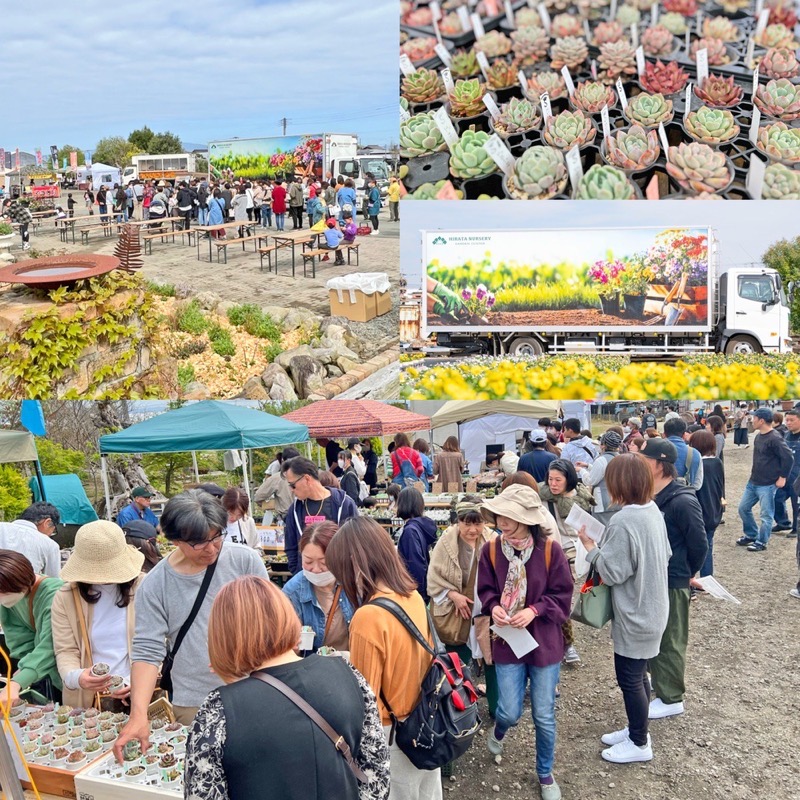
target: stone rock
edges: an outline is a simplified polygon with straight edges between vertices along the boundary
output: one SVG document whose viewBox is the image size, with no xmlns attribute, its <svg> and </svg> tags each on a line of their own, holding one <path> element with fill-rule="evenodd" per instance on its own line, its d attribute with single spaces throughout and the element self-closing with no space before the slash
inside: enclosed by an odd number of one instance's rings
<svg viewBox="0 0 800 800">
<path fill-rule="evenodd" d="M 283 324 L 284 330 L 288 332 L 298 330 L 309 332 L 321 325 L 322 318 L 306 309 L 296 308 L 292 308 L 283 320 Z"/>
<path fill-rule="evenodd" d="M 182 398 L 188 400 L 203 400 L 212 398 L 209 390 L 205 385 L 198 381 L 193 381 L 188 384 Z"/>
<path fill-rule="evenodd" d="M 212 292 L 202 292 L 196 295 L 196 299 L 201 307 L 208 310 L 214 310 L 220 305 L 220 298 Z"/>
<path fill-rule="evenodd" d="M 296 356 L 307 356 L 312 357 L 312 348 L 308 345 L 304 344 L 292 349 L 282 352 L 276 357 L 274 362 L 284 369 L 288 369 L 292 359 Z"/>
<path fill-rule="evenodd" d="M 326 347 L 332 346 L 336 343 L 341 342 L 347 347 L 355 351 L 360 353 L 362 342 L 351 330 L 345 317 L 330 317 L 323 321 L 320 327 L 323 338 L 322 344 Z"/>
<path fill-rule="evenodd" d="M 351 371 L 361 365 L 360 360 L 356 360 L 345 357 L 341 357 L 337 359 L 336 364 L 346 373 Z"/>
<path fill-rule="evenodd" d="M 313 348 L 310 354 L 312 358 L 319 361 L 325 365 L 334 363 L 335 357 L 333 350 L 326 348 Z"/>
<path fill-rule="evenodd" d="M 230 301 L 226 301 L 218 301 L 216 311 L 221 315 L 226 317 L 228 310 L 239 304 Z"/>
<path fill-rule="evenodd" d="M 280 376 L 285 376 L 288 380 L 288 375 L 283 367 L 277 363 L 270 363 L 261 375 L 261 380 L 267 390 L 271 390 L 272 387 L 276 380 Z"/>
<path fill-rule="evenodd" d="M 291 378 L 285 371 L 281 370 L 281 372 L 275 373 L 274 378 L 269 391 L 269 398 L 273 401 L 288 401 L 292 402 L 297 400 L 298 396 Z"/>
<path fill-rule="evenodd" d="M 326 371 L 329 378 L 335 378 L 339 377 L 343 375 L 343 370 L 334 364 L 327 364 L 326 367 Z"/>
<path fill-rule="evenodd" d="M 304 399 L 321 389 L 325 382 L 325 370 L 323 365 L 312 357 L 305 355 L 296 355 L 290 360 L 289 371 L 299 397 Z"/>
<path fill-rule="evenodd" d="M 252 400 L 266 400 L 270 399 L 269 393 L 261 380 L 260 376 L 253 376 L 246 381 L 241 393 L 241 397 Z"/>
<path fill-rule="evenodd" d="M 275 321 L 279 323 L 283 322 L 292 309 L 278 306 L 263 306 L 262 311 L 270 316 Z"/>
</svg>

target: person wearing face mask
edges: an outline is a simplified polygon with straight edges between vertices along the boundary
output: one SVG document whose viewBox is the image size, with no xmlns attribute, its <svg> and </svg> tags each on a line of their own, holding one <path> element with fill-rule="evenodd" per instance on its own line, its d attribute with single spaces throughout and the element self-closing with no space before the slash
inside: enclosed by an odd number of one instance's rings
<svg viewBox="0 0 800 800">
<path fill-rule="evenodd" d="M 546 536 L 541 526 L 545 519 L 540 498 L 534 490 L 526 486 L 514 484 L 483 504 L 480 511 L 489 525 L 498 529 L 501 535 L 482 548 L 478 568 L 478 593 L 483 612 L 490 614 L 493 625 L 527 630 L 539 646 L 518 657 L 504 639 L 494 636 L 491 647 L 497 678 L 499 695 L 495 726 L 487 741 L 488 750 L 495 756 L 503 753 L 505 736 L 510 728 L 517 725 L 522 714 L 527 685 L 530 681 L 531 707 L 535 731 L 536 767 L 542 800 L 561 800 L 561 791 L 552 774 L 556 739 L 555 698 L 564 646 L 562 626 L 569 616 L 573 589 L 573 581 L 568 561 L 559 544 Z"/>
<path fill-rule="evenodd" d="M 356 437 L 350 437 L 347 442 L 347 448 L 350 452 L 353 467 L 360 481 L 364 480 L 367 469 L 367 465 L 362 455 L 362 445 L 360 440 Z"/>
<path fill-rule="evenodd" d="M 427 589 L 427 576 L 430 559 L 430 549 L 437 541 L 437 526 L 433 519 L 424 516 L 425 506 L 423 495 L 414 487 L 406 487 L 400 491 L 397 506 L 397 516 L 404 521 L 400 532 L 397 546 L 399 554 L 409 572 L 417 584 L 417 590 L 427 605 L 429 599 Z"/>
<path fill-rule="evenodd" d="M 0 623 L 5 637 L 6 649 L 10 658 L 17 661 L 17 667 L 11 679 L 9 688 L 12 701 L 17 699 L 21 691 L 31 688 L 53 701 L 60 702 L 62 683 L 56 664 L 51 625 L 51 609 L 54 596 L 64 582 L 57 578 L 36 576 L 29 560 L 22 554 L 7 550 L 0 550 Z M 5 688 L 2 697 L 7 697 Z"/>
<path fill-rule="evenodd" d="M 222 497 L 222 505 L 228 514 L 228 525 L 226 530 L 225 541 L 233 543 L 244 544 L 255 549 L 259 544 L 259 538 L 254 519 L 249 513 L 249 499 L 245 491 L 237 487 L 228 487 Z"/>
<path fill-rule="evenodd" d="M 308 655 L 324 645 L 340 651 L 349 651 L 349 626 L 354 610 L 348 598 L 336 584 L 335 578 L 327 568 L 325 556 L 328 545 L 338 529 L 338 524 L 329 521 L 306 526 L 299 543 L 302 571 L 292 577 L 282 589 L 290 600 L 303 626 L 313 627 L 315 634 L 313 648 L 302 655 Z"/>
<path fill-rule="evenodd" d="M 362 502 L 360 498 L 360 479 L 355 468 L 352 458 L 352 454 L 350 450 L 342 450 L 338 455 L 338 466 L 343 472 L 339 480 L 340 487 L 353 501 L 357 506 L 361 506 Z"/>
</svg>

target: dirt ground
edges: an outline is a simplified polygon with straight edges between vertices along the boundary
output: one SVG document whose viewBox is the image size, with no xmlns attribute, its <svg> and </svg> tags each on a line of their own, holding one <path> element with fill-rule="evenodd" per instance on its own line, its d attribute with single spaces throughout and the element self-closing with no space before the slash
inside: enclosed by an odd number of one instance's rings
<svg viewBox="0 0 800 800">
<path fill-rule="evenodd" d="M 558 739 L 554 772 L 566 800 L 606 798 L 617 800 L 779 800 L 800 797 L 797 749 L 800 742 L 800 704 L 797 687 L 797 669 L 800 659 L 797 631 L 800 620 L 800 602 L 787 594 L 797 581 L 794 541 L 774 534 L 765 553 L 751 553 L 733 544 L 742 531 L 736 510 L 750 470 L 753 449 L 735 449 L 729 434 L 725 452 L 728 512 L 715 537 L 715 576 L 743 604 L 739 606 L 703 596 L 691 604 L 685 715 L 650 723 L 655 760 L 641 765 L 616 765 L 602 761 L 600 735 L 626 725 L 622 698 L 613 675 L 613 652 L 608 629 L 598 631 L 576 624 L 576 644 L 584 662 L 578 667 L 562 667 L 561 696 L 557 703 Z M 499 765 L 484 747 L 491 721 L 482 700 L 484 724 L 470 751 L 458 762 L 453 779 L 444 779 L 445 793 L 463 800 L 481 800 L 495 796 L 515 800 L 537 798 L 533 731 L 528 703 L 519 726 L 507 734 L 505 753 Z"/>
</svg>

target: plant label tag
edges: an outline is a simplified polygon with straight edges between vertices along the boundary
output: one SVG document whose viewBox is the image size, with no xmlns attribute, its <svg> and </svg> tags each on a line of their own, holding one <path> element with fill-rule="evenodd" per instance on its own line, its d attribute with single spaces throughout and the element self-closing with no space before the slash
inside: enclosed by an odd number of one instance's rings
<svg viewBox="0 0 800 800">
<path fill-rule="evenodd" d="M 620 101 L 623 112 L 627 107 L 628 103 L 623 84 L 621 75 L 617 80 L 615 85 Z"/>
<path fill-rule="evenodd" d="M 685 36 L 685 48 L 687 55 L 690 51 L 691 41 L 691 32 L 690 28 L 687 28 Z"/>
<path fill-rule="evenodd" d="M 616 19 L 618 4 L 617 0 L 611 0 L 610 5 L 609 15 L 608 20 L 612 21 Z"/>
<path fill-rule="evenodd" d="M 485 36 L 485 31 L 482 24 L 480 17 L 477 13 L 472 13 L 470 16 L 471 25 L 477 39 Z"/>
<path fill-rule="evenodd" d="M 591 30 L 588 19 L 584 17 L 583 22 L 584 35 L 587 42 L 592 42 L 592 37 Z"/>
<path fill-rule="evenodd" d="M 608 138 L 611 134 L 610 120 L 609 113 L 608 105 L 606 104 L 601 111 L 601 118 L 603 134 L 604 138 Z"/>
<path fill-rule="evenodd" d="M 597 64 L 595 59 L 592 59 L 590 66 L 590 70 L 593 78 L 595 80 L 597 80 Z"/>
<path fill-rule="evenodd" d="M 442 45 L 442 38 L 437 19 L 432 17 L 432 23 L 435 35 L 437 39 L 440 47 Z"/>
<path fill-rule="evenodd" d="M 563 77 L 570 96 L 574 94 L 575 90 L 575 86 L 567 65 L 564 65 L 561 70 L 561 73 Z"/>
<path fill-rule="evenodd" d="M 645 58 L 643 46 L 641 45 L 637 47 L 635 55 L 636 55 L 637 71 L 640 78 L 645 71 L 646 66 L 645 62 Z"/>
<path fill-rule="evenodd" d="M 576 190 L 583 176 L 583 170 L 580 152 L 580 148 L 576 145 L 569 150 L 566 154 L 566 160 L 571 186 Z"/>
<path fill-rule="evenodd" d="M 759 84 L 759 67 L 755 67 L 753 74 L 752 95 L 754 100 Z"/>
<path fill-rule="evenodd" d="M 449 95 L 453 93 L 454 89 L 454 83 L 451 72 L 450 68 L 446 68 L 441 71 L 441 75 L 445 88 L 447 94 Z"/>
<path fill-rule="evenodd" d="M 702 30 L 703 13 L 702 9 L 699 9 L 696 15 L 696 31 L 698 36 L 702 36 L 701 30 Z"/>
<path fill-rule="evenodd" d="M 437 21 L 441 19 L 442 17 L 441 9 L 438 0 L 432 0 L 429 4 L 429 8 L 431 12 L 433 20 Z"/>
<path fill-rule="evenodd" d="M 524 93 L 527 93 L 528 88 L 527 79 L 522 68 L 518 72 L 518 80 L 522 89 Z"/>
<path fill-rule="evenodd" d="M 400 119 L 401 123 L 406 121 L 410 119 L 411 117 L 410 113 L 404 108 L 400 105 Z"/>
<path fill-rule="evenodd" d="M 435 46 L 435 51 L 445 66 L 449 68 L 451 65 L 451 57 L 449 52 L 444 44 L 440 42 L 440 43 Z"/>
<path fill-rule="evenodd" d="M 631 42 L 633 47 L 637 48 L 639 44 L 638 27 L 635 23 L 630 26 L 631 36 Z"/>
<path fill-rule="evenodd" d="M 752 120 L 749 132 L 749 139 L 752 144 L 756 145 L 758 138 L 759 129 L 761 117 L 761 113 L 759 107 L 754 107 L 752 113 Z"/>
<path fill-rule="evenodd" d="M 757 0 L 756 4 L 755 13 L 755 17 L 758 19 L 764 7 L 764 0 Z"/>
<path fill-rule="evenodd" d="M 700 86 L 709 75 L 708 52 L 707 48 L 702 48 L 696 52 L 697 78 L 698 83 Z"/>
<path fill-rule="evenodd" d="M 764 32 L 768 24 L 770 9 L 767 8 L 762 10 L 758 17 L 758 21 L 753 37 L 756 41 L 760 38 Z"/>
<path fill-rule="evenodd" d="M 659 3 L 655 3 L 651 8 L 650 21 L 650 26 L 653 27 L 658 24 L 659 14 Z"/>
<path fill-rule="evenodd" d="M 515 163 L 514 157 L 497 134 L 492 134 L 484 144 L 484 150 L 507 176 L 513 175 Z"/>
<path fill-rule="evenodd" d="M 479 51 L 476 56 L 479 66 L 484 77 L 486 80 L 488 77 L 489 69 L 490 69 L 487 57 L 485 53 Z"/>
<path fill-rule="evenodd" d="M 658 182 L 658 176 L 654 175 L 648 184 L 646 190 L 645 195 L 647 200 L 659 200 L 660 198 Z"/>
<path fill-rule="evenodd" d="M 551 32 L 551 18 L 549 13 L 544 3 L 540 3 L 537 7 L 539 15 L 545 30 L 548 34 Z"/>
<path fill-rule="evenodd" d="M 510 27 L 514 27 L 514 13 L 512 5 L 510 0 L 505 0 L 504 3 L 505 11 L 505 15 L 507 23 Z"/>
<path fill-rule="evenodd" d="M 755 155 L 751 157 L 750 164 L 746 180 L 746 187 L 751 199 L 758 200 L 762 199 L 762 190 L 766 166 L 765 162 Z"/>
<path fill-rule="evenodd" d="M 552 113 L 551 101 L 547 92 L 544 92 L 540 97 L 540 102 L 542 113 L 543 122 L 547 122 L 553 116 Z"/>
<path fill-rule="evenodd" d="M 467 32 L 471 31 L 471 25 L 469 16 L 469 12 L 467 7 L 462 5 L 457 8 L 457 14 L 462 28 L 462 32 Z"/>
<path fill-rule="evenodd" d="M 500 115 L 500 110 L 492 96 L 488 92 L 482 99 L 484 104 L 489 111 L 493 119 L 498 119 Z"/>
<path fill-rule="evenodd" d="M 451 148 L 456 144 L 459 138 L 458 134 L 453 124 L 448 115 L 445 107 L 443 105 L 434 112 L 433 117 L 435 123 L 439 129 L 448 147 Z"/>
<path fill-rule="evenodd" d="M 690 81 L 687 85 L 685 92 L 684 105 L 685 105 L 684 112 L 684 123 L 691 110 L 692 100 L 692 84 Z"/>
<path fill-rule="evenodd" d="M 754 52 L 754 41 L 751 36 L 748 41 L 745 59 L 745 66 L 749 69 L 753 62 Z"/>
<path fill-rule="evenodd" d="M 400 56 L 400 69 L 404 76 L 408 76 L 416 72 L 416 69 L 413 65 L 410 59 L 405 53 Z"/>
<path fill-rule="evenodd" d="M 665 158 L 668 152 L 669 146 L 665 129 L 663 122 L 659 123 L 658 132 L 661 144 Z"/>
</svg>

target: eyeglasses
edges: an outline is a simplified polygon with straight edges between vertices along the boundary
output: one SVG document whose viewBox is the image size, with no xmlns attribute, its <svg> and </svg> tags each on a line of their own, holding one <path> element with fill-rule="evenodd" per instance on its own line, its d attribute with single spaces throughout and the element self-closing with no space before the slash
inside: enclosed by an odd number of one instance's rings
<svg viewBox="0 0 800 800">
<path fill-rule="evenodd" d="M 301 481 L 307 476 L 304 475 L 302 476 L 301 476 L 296 480 L 292 482 L 287 480 L 287 482 L 291 490 L 294 491 L 297 484 Z"/>
<path fill-rule="evenodd" d="M 224 537 L 224 532 L 220 532 L 215 536 L 201 542 L 184 542 L 188 545 L 193 549 L 197 549 L 204 548 L 210 544 L 221 544 Z"/>
</svg>

